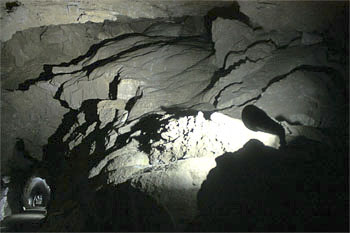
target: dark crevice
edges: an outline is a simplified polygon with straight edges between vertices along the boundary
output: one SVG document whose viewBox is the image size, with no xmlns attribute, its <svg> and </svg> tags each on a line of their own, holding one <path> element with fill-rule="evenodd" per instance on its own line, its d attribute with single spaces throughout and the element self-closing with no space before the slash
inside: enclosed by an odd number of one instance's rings
<svg viewBox="0 0 350 233">
<path fill-rule="evenodd" d="M 250 104 L 255 101 L 259 100 L 262 96 L 262 92 L 263 93 L 273 84 L 282 80 L 286 78 L 291 74 L 297 71 L 304 70 L 302 71 L 317 72 L 323 72 L 327 74 L 331 77 L 332 81 L 336 85 L 338 89 L 343 90 L 344 99 L 347 96 L 345 88 L 344 83 L 340 77 L 341 77 L 341 75 L 338 71 L 333 68 L 324 66 L 322 66 L 301 65 L 295 68 L 288 72 L 288 73 L 277 76 L 271 79 L 266 86 L 261 89 L 261 93 L 257 96 L 250 99 L 240 104 L 236 105 L 232 105 L 221 109 L 217 109 L 221 111 L 236 107 L 237 108 L 245 106 L 246 104 Z"/>
<path fill-rule="evenodd" d="M 69 109 L 72 109 L 68 106 L 70 105 L 65 101 L 60 99 L 61 96 L 63 92 L 64 82 L 58 89 L 53 98 L 59 101 L 62 107 Z"/>
<path fill-rule="evenodd" d="M 120 35 L 116 37 L 103 40 L 100 42 L 91 46 L 87 52 L 85 54 L 73 59 L 72 60 L 68 62 L 64 62 L 58 65 L 54 65 L 57 67 L 67 67 L 71 65 L 76 65 L 80 62 L 84 60 L 85 58 L 92 57 L 97 53 L 97 51 L 108 43 L 114 41 L 114 42 L 119 41 L 126 39 L 130 37 L 137 36 L 144 36 L 143 34 L 137 33 L 130 33 L 126 34 Z"/>
<path fill-rule="evenodd" d="M 262 87 L 262 92 L 265 92 L 272 84 L 280 81 L 285 78 L 292 73 L 294 73 L 296 71 L 302 70 L 312 72 L 322 72 L 327 74 L 330 75 L 331 78 L 333 83 L 338 87 L 342 89 L 344 88 L 344 84 L 342 81 L 341 75 L 338 71 L 331 67 L 322 66 L 302 65 L 293 69 L 289 72 L 285 74 L 278 76 L 277 76 L 270 80 L 268 84 L 263 88 Z"/>
<path fill-rule="evenodd" d="M 70 129 L 76 122 L 75 119 L 79 112 L 76 110 L 71 110 L 63 116 L 62 122 L 53 135 L 48 138 L 48 144 L 43 147 L 43 164 L 47 167 L 48 175 L 48 183 L 50 183 L 52 194 L 52 200 L 60 198 L 56 193 L 56 183 L 59 178 L 56 174 L 62 174 L 66 161 L 66 156 L 69 150 L 68 144 L 63 143 L 63 137 Z M 49 203 L 48 210 L 51 208 Z"/>
<path fill-rule="evenodd" d="M 288 44 L 278 47 L 278 49 L 284 49 L 288 47 L 294 42 L 301 39 L 303 37 L 300 36 L 298 36 L 290 40 Z"/>
<path fill-rule="evenodd" d="M 242 84 L 244 82 L 235 82 L 231 83 L 223 88 L 224 89 L 221 89 L 217 95 L 215 97 L 214 104 L 213 102 L 214 106 L 217 106 L 221 93 L 225 90 L 230 87 L 238 84 Z"/>
<path fill-rule="evenodd" d="M 216 7 L 210 10 L 204 18 L 205 26 L 207 32 L 210 36 L 211 37 L 212 36 L 211 32 L 212 22 L 219 17 L 225 19 L 237 20 L 252 28 L 252 25 L 248 16 L 247 16 L 241 12 L 240 11 L 240 7 L 238 3 L 237 2 L 233 2 L 230 6 L 224 7 Z"/>
<path fill-rule="evenodd" d="M 256 100 L 260 99 L 261 96 L 263 96 L 261 94 L 256 97 L 248 100 L 241 104 L 237 105 L 237 107 L 241 107 L 247 105 L 248 104 L 250 104 L 254 101 L 258 101 Z"/>
<path fill-rule="evenodd" d="M 100 100 L 87 100 L 82 103 L 80 110 L 75 110 L 71 109 L 69 112 L 64 115 L 62 122 L 53 135 L 48 139 L 48 143 L 44 149 L 44 161 L 46 161 L 51 165 L 50 167 L 54 170 L 53 174 L 59 174 L 61 170 L 64 162 L 68 157 L 68 153 L 70 153 L 69 148 L 68 142 L 72 139 L 73 135 L 77 135 L 80 133 L 84 134 L 89 126 L 94 122 L 99 122 L 97 112 L 97 104 Z M 65 143 L 63 140 L 64 136 L 69 132 L 74 125 L 78 124 L 78 114 L 83 112 L 85 117 L 86 123 L 81 126 L 78 126 Z M 58 162 L 57 167 L 55 166 Z"/>
<path fill-rule="evenodd" d="M 274 117 L 277 121 L 282 122 L 283 122 L 283 121 L 288 123 L 289 125 L 296 126 L 303 126 L 303 124 L 301 122 L 297 121 L 291 121 L 284 117 L 285 116 L 279 115 L 275 117 Z"/>
<path fill-rule="evenodd" d="M 255 60 L 248 58 L 250 57 L 245 57 L 245 58 L 238 61 L 231 65 L 227 68 L 225 69 L 224 67 L 219 69 L 220 70 L 215 71 L 208 86 L 201 92 L 200 91 L 199 95 L 204 93 L 214 87 L 217 82 L 218 82 L 220 78 L 224 77 L 230 73 L 231 71 L 236 69 L 241 65 L 246 63 L 247 61 L 256 63 L 257 62 L 264 59 L 265 58 L 260 58 Z M 217 95 L 216 100 L 218 97 Z"/>
<path fill-rule="evenodd" d="M 229 51 L 225 56 L 224 63 L 223 67 L 226 67 L 226 63 L 228 58 L 231 54 L 235 54 L 242 55 L 248 51 L 248 49 L 249 49 L 255 46 L 256 45 L 260 44 L 271 43 L 273 44 L 275 48 L 279 48 L 278 47 L 274 41 L 270 39 L 266 39 L 268 40 L 260 40 L 256 41 L 249 45 L 243 50 L 235 51 Z"/>
<path fill-rule="evenodd" d="M 138 88 L 134 97 L 133 97 L 126 103 L 125 110 L 127 110 L 129 113 L 137 101 L 138 100 L 141 98 L 142 98 L 143 94 L 143 92 L 141 88 L 142 87 L 138 87 Z"/>
<path fill-rule="evenodd" d="M 133 46 L 135 47 L 130 48 L 110 57 L 103 59 L 97 61 L 83 68 L 82 71 L 86 71 L 86 75 L 88 76 L 98 67 L 104 66 L 105 65 L 111 62 L 115 61 L 119 59 L 124 55 L 135 51 L 149 47 L 156 45 L 163 45 L 161 46 L 174 44 L 181 41 L 196 38 L 199 36 L 194 36 L 192 37 L 178 37 L 174 39 L 166 41 L 167 40 L 162 40 L 144 44 Z M 81 71 L 76 71 L 72 73 L 80 72 Z"/>
<path fill-rule="evenodd" d="M 33 85 L 38 82 L 43 81 L 47 81 L 53 78 L 54 76 L 53 72 L 52 74 L 52 69 L 53 65 L 45 64 L 43 66 L 43 70 L 45 70 L 41 73 L 40 73 L 39 77 L 34 79 L 29 79 L 25 81 L 24 82 L 19 84 L 17 90 L 25 91 L 28 90 L 31 85 Z"/>
<path fill-rule="evenodd" d="M 87 123 L 91 124 L 94 122 L 99 122 L 99 117 L 97 113 L 97 104 L 102 100 L 98 99 L 90 99 L 86 100 L 81 104 L 80 111 L 84 113 L 85 115 L 85 119 Z"/>
<path fill-rule="evenodd" d="M 120 73 L 118 72 L 117 74 L 109 85 L 109 99 L 112 100 L 116 100 L 117 98 L 117 96 L 118 86 L 121 80 L 120 77 Z"/>
<path fill-rule="evenodd" d="M 29 79 L 22 83 L 18 85 L 18 90 L 22 90 L 23 91 L 28 90 L 30 86 L 40 81 L 47 81 L 53 78 L 53 77 L 58 74 L 53 74 L 52 72 L 52 68 L 55 67 L 68 67 L 72 65 L 77 65 L 78 63 L 86 58 L 94 56 L 100 48 L 104 46 L 106 44 L 112 41 L 120 41 L 127 38 L 134 36 L 140 36 L 143 34 L 137 33 L 132 33 L 128 34 L 123 34 L 123 35 L 101 41 L 101 42 L 93 45 L 89 48 L 88 52 L 68 62 L 64 62 L 60 64 L 56 65 L 48 64 L 44 64 L 44 72 L 41 73 L 38 78 L 33 79 Z M 68 74 L 72 74 L 82 71 L 80 70 L 70 73 L 66 73 Z M 66 74 L 64 73 L 60 73 L 59 75 Z"/>
<path fill-rule="evenodd" d="M 157 141 L 161 139 L 160 133 L 158 133 L 158 131 L 161 127 L 163 125 L 167 123 L 169 119 L 167 119 L 161 120 L 162 116 L 157 114 L 152 114 L 141 119 L 132 129 L 132 131 L 140 130 L 144 133 L 141 135 L 134 138 L 139 141 L 140 145 L 139 148 L 140 150 L 146 152 L 144 153 L 150 154 L 151 150 L 151 144 L 149 143 L 152 138 L 153 141 Z"/>
<path fill-rule="evenodd" d="M 172 38 L 169 40 L 161 40 L 149 43 L 134 46 L 126 50 L 122 51 L 117 54 L 104 59 L 99 60 L 93 63 L 82 68 L 82 69 L 67 73 L 52 74 L 52 67 L 67 67 L 71 65 L 75 65 L 86 58 L 91 57 L 95 55 L 99 49 L 109 42 L 114 41 L 118 41 L 134 36 L 141 36 L 149 38 L 163 38 L 156 36 L 148 36 L 138 33 L 129 33 L 131 34 L 126 34 L 113 38 L 104 40 L 97 44 L 92 45 L 86 54 L 74 59 L 67 63 L 62 63 L 58 65 L 53 65 L 45 64 L 43 68 L 44 68 L 44 72 L 42 72 L 38 78 L 33 79 L 29 79 L 24 82 L 18 85 L 18 89 L 23 91 L 28 90 L 30 86 L 40 81 L 47 81 L 52 79 L 55 75 L 73 74 L 86 71 L 86 75 L 88 76 L 98 67 L 106 65 L 106 64 L 117 60 L 121 58 L 125 54 L 137 51 L 137 50 L 160 44 L 161 46 L 174 44 L 183 41 L 197 39 L 201 40 L 200 36 L 192 36 Z"/>
<path fill-rule="evenodd" d="M 48 26 L 44 26 L 43 29 L 44 30 L 40 33 L 39 37 L 41 42 L 42 39 L 42 36 L 47 32 L 48 28 Z"/>
<path fill-rule="evenodd" d="M 13 1 L 15 2 L 6 2 L 5 7 L 7 13 L 15 12 L 13 11 L 22 4 L 20 3 L 22 2 L 17 1 Z"/>
<path fill-rule="evenodd" d="M 211 79 L 211 81 L 209 84 L 200 94 L 202 94 L 214 87 L 217 82 L 220 78 L 224 77 L 230 73 L 230 72 L 246 62 L 248 60 L 247 56 L 245 59 L 242 59 L 231 65 L 226 69 L 224 68 L 220 68 L 219 70 L 215 71 Z"/>
</svg>

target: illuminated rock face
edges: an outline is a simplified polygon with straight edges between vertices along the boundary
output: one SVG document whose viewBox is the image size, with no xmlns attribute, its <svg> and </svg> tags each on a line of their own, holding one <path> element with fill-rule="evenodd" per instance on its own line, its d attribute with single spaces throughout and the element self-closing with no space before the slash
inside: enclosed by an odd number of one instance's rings
<svg viewBox="0 0 350 233">
<path fill-rule="evenodd" d="M 22 31 L 29 28 L 51 25 L 67 24 L 92 22 L 101 23 L 106 20 L 113 21 L 121 21 L 127 18 L 154 18 L 161 17 L 166 18 L 188 16 L 202 16 L 206 15 L 207 11 L 216 6 L 226 6 L 230 4 L 226 2 L 190 1 L 175 2 L 167 1 L 137 1 L 133 2 L 122 0 L 117 1 L 109 0 L 102 0 L 97 2 L 92 0 L 76 1 L 77 0 L 70 1 L 41 0 L 37 1 L 1 1 L 1 16 L 2 14 L 1 25 L 2 31 L 0 41 L 8 41 L 14 33 L 18 31 Z"/>
<path fill-rule="evenodd" d="M 259 14 L 253 15 L 243 2 L 241 8 L 252 20 L 208 17 L 214 21 L 198 17 L 172 18 L 168 16 L 183 16 L 195 3 L 183 2 L 176 9 L 170 2 L 158 5 L 154 2 L 135 2 L 128 6 L 136 11 L 118 12 L 115 7 L 127 6 L 124 1 L 98 12 L 98 8 L 109 1 L 105 0 L 88 9 L 90 1 L 69 2 L 68 16 L 51 15 L 60 24 L 71 17 L 78 17 L 78 22 L 112 19 L 120 13 L 135 18 L 148 16 L 148 20 L 123 18 L 113 22 L 59 25 L 31 29 L 17 33 L 2 45 L 2 89 L 1 107 L 2 169 L 8 173 L 6 162 L 12 155 L 12 147 L 16 137 L 23 138 L 27 149 L 34 157 L 44 160 L 49 176 L 44 178 L 50 183 L 54 197 L 48 209 L 48 220 L 43 227 L 44 231 L 70 231 L 185 230 L 198 214 L 197 195 L 210 171 L 216 168 L 218 159 L 225 153 L 238 152 L 250 139 L 257 139 L 265 145 L 268 151 L 278 151 L 279 141 L 277 136 L 248 130 L 241 121 L 241 110 L 249 104 L 256 105 L 285 127 L 287 145 L 302 136 L 321 142 L 342 154 L 347 140 L 343 138 L 347 130 L 346 83 L 343 48 L 326 36 L 307 30 L 298 30 L 286 23 L 282 29 L 265 27 L 264 21 L 256 25 Z M 53 6 L 49 4 L 44 6 L 42 0 L 16 6 L 2 22 L 30 10 L 36 3 L 40 12 Z M 308 157 L 308 150 L 297 151 L 299 144 L 291 144 L 292 154 Z M 203 1 L 195 14 L 202 15 L 211 5 Z M 141 210 L 145 199 L 154 212 L 146 213 Z M 128 220 L 128 227 L 113 218 L 117 215 Z M 336 140 L 331 140 L 333 134 L 325 134 L 325 128 L 337 135 Z M 57 13 L 64 4 L 56 0 Z M 21 30 L 29 25 L 19 25 L 13 30 Z M 164 227 L 159 221 L 159 216 L 164 216 Z M 127 199 L 113 200 L 116 191 L 118 197 Z M 218 190 L 213 190 L 219 196 L 225 194 Z"/>
<path fill-rule="evenodd" d="M 257 139 L 269 146 L 278 148 L 278 137 L 270 134 L 252 131 L 246 128 L 241 120 L 231 118 L 220 113 L 212 113 L 209 119 L 205 119 L 202 111 L 197 114 L 181 117 L 169 114 L 162 116 L 151 116 L 143 118 L 143 122 L 138 121 L 130 128 L 126 125 L 110 134 L 103 133 L 114 127 L 107 124 L 103 129 L 96 128 L 78 141 L 76 149 L 80 151 L 89 149 L 89 158 L 100 157 L 101 159 L 89 172 L 89 180 L 98 180 L 97 186 L 103 183 L 117 185 L 129 181 L 133 187 L 149 195 L 165 208 L 173 219 L 176 229 L 183 230 L 192 220 L 196 215 L 196 195 L 210 170 L 216 166 L 215 158 L 226 152 L 235 152 L 251 139 Z M 111 144 L 110 149 L 103 150 L 96 148 L 98 141 L 104 141 L 104 145 Z M 128 140 L 124 142 L 120 139 L 126 135 L 130 135 Z M 81 146 L 83 140 L 85 145 Z M 78 134 L 77 138 L 82 137 Z M 73 184 L 80 186 L 82 184 Z"/>
</svg>

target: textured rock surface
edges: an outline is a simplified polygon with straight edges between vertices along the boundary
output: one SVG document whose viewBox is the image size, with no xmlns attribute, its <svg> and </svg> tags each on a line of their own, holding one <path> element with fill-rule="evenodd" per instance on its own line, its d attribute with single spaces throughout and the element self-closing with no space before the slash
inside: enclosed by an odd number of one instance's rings
<svg viewBox="0 0 350 233">
<path fill-rule="evenodd" d="M 68 24 L 72 23 L 101 22 L 106 20 L 115 21 L 123 20 L 125 16 L 132 18 L 180 17 L 189 15 L 196 16 L 204 16 L 209 10 L 215 6 L 224 6 L 230 4 L 226 2 L 190 1 L 173 2 L 169 1 L 131 1 L 120 0 L 116 1 L 112 0 L 102 0 L 97 2 L 90 0 L 79 1 L 75 0 L 71 1 L 40 0 L 30 1 L 15 1 L 10 3 L 18 2 L 15 4 L 6 6 L 6 0 L 1 0 L 1 13 L 2 17 L 0 23 L 2 30 L 0 41 L 8 41 L 16 31 L 22 31 L 28 28 L 37 27 L 48 25 Z"/>
<path fill-rule="evenodd" d="M 5 89 L 15 89 L 26 80 L 38 77 L 43 70 L 43 64 L 58 64 L 72 60 L 77 57 L 86 53 L 92 45 L 102 40 L 111 38 L 125 33 L 142 32 L 158 20 L 133 20 L 131 21 L 111 22 L 107 21 L 103 23 L 70 24 L 64 25 L 38 27 L 18 32 L 14 34 L 12 39 L 6 42 L 2 43 L 1 60 L 1 86 Z"/>
<path fill-rule="evenodd" d="M 44 26 L 51 8 L 56 7 L 58 13 L 65 7 L 66 15 L 55 15 L 58 24 L 73 17 L 78 22 L 112 19 L 118 22 L 77 24 L 42 27 L 16 33 L 13 38 L 2 44 L 2 89 L 21 89 L 13 91 L 2 90 L 1 114 L 2 162 L 10 157 L 16 136 L 23 138 L 28 151 L 39 159 L 43 150 L 45 178 L 52 186 L 53 194 L 43 231 L 184 231 L 191 223 L 195 224 L 200 210 L 203 214 L 203 202 L 196 194 L 203 192 L 203 182 L 217 172 L 226 159 L 219 159 L 227 152 L 238 153 L 250 148 L 243 147 L 249 139 L 259 139 L 257 155 L 270 154 L 260 159 L 263 165 L 274 164 L 273 156 L 283 155 L 277 160 L 292 164 L 288 173 L 294 174 L 296 166 L 291 158 L 300 157 L 302 166 L 315 163 L 320 158 L 320 171 L 331 162 L 315 155 L 326 152 L 332 155 L 340 176 L 325 176 L 333 181 L 344 181 L 348 145 L 347 60 L 345 43 L 338 37 L 334 41 L 334 35 L 343 35 L 338 30 L 326 30 L 332 11 L 316 18 L 313 9 L 307 17 L 304 13 L 313 3 L 302 5 L 284 2 L 258 3 L 240 2 L 242 12 L 237 12 L 239 7 L 217 8 L 206 18 L 192 17 L 172 18 L 186 14 L 204 14 L 212 5 L 221 6 L 230 2 L 209 3 L 188 1 L 174 2 L 137 1 L 133 2 L 91 1 L 52 2 L 43 0 L 24 3 L 8 12 L 1 22 L 12 18 L 15 24 L 17 15 L 28 16 L 28 24 L 36 25 L 29 16 L 34 12 L 45 12 L 42 18 Z M 241 110 L 248 104 L 255 104 L 276 120 L 280 121 L 286 132 L 287 145 L 284 152 L 277 150 L 279 142 L 276 136 L 248 130 L 241 121 Z M 228 230 L 259 230 L 268 230 L 263 220 L 272 214 L 258 212 L 264 217 L 244 219 L 233 218 L 247 227 Z M 205 205 L 219 203 L 233 213 L 237 210 L 226 205 L 224 189 L 220 190 L 221 180 L 213 180 L 206 183 L 217 184 Z M 283 171 L 283 167 L 278 167 L 266 175 L 252 160 L 252 170 L 246 170 L 246 178 L 257 177 L 263 179 Z M 247 200 L 244 194 L 240 200 L 241 187 L 253 187 L 247 180 L 237 180 L 234 202 Z M 239 160 L 231 163 L 234 175 L 240 172 Z M 224 180 L 229 183 L 238 176 L 218 172 L 228 175 Z M 131 17 L 164 18 L 132 20 L 119 14 Z M 267 17 L 276 13 L 284 20 L 280 21 Z M 282 187 L 284 191 L 293 193 L 293 187 Z M 214 218 L 215 222 L 224 226 L 226 221 Z M 215 207 L 210 214 L 220 215 L 220 211 Z M 279 200 L 276 196 L 266 194 L 268 199 Z M 266 188 L 263 181 L 255 187 Z M 27 25 L 18 24 L 12 31 Z M 223 183 L 225 189 L 232 186 Z M 310 211 L 307 204 L 302 208 Z M 299 229 L 307 231 L 314 228 Z"/>
<path fill-rule="evenodd" d="M 24 92 L 20 91 L 8 92 L 2 90 L 1 103 L 1 158 L 2 172 L 7 173 L 7 162 L 14 154 L 13 149 L 17 138 L 21 138 L 23 139 L 28 150 L 32 156 L 38 159 L 42 159 L 42 147 L 48 143 L 48 139 L 56 130 L 61 123 L 63 116 L 67 111 L 65 108 L 61 107 L 59 102 L 51 97 L 53 96 L 43 89 L 37 86 L 32 86 L 29 90 Z"/>
<path fill-rule="evenodd" d="M 240 6 L 240 11 L 247 15 L 251 21 L 268 30 L 291 30 L 311 32 L 316 31 L 322 31 L 328 28 L 338 13 L 342 10 L 342 6 L 347 4 L 344 2 L 316 1 L 309 2 L 293 1 L 276 1 L 272 2 L 266 1 L 238 1 Z"/>
<path fill-rule="evenodd" d="M 289 122 L 296 124 L 297 123 L 306 126 L 313 126 L 319 128 L 327 128 L 339 125 L 339 108 L 345 103 L 342 103 L 343 99 L 339 97 L 339 93 L 334 92 L 336 89 L 330 77 L 323 73 L 319 72 L 296 71 L 284 79 L 271 85 L 256 103 L 256 105 L 262 108 L 272 116 L 276 118 L 284 119 Z"/>
<path fill-rule="evenodd" d="M 147 173 L 136 176 L 131 181 L 133 186 L 137 187 L 140 190 L 151 195 L 156 200 L 161 203 L 172 217 L 175 224 L 175 229 L 180 230 L 184 230 L 187 226 L 197 214 L 197 208 L 196 203 L 197 197 L 197 193 L 201 187 L 202 183 L 205 179 L 209 170 L 215 166 L 215 160 L 208 158 L 190 158 L 168 166 L 154 169 Z"/>
<path fill-rule="evenodd" d="M 132 131 L 123 134 L 130 134 L 127 144 L 119 149 L 106 150 L 102 160 L 89 171 L 89 178 L 100 184 L 104 183 L 117 185 L 131 179 L 132 186 L 152 197 L 166 209 L 172 218 L 177 229 L 184 230 L 196 215 L 196 194 L 210 169 L 215 167 L 215 158 L 223 153 L 238 150 L 249 140 L 253 138 L 263 141 L 266 145 L 278 147 L 278 137 L 269 134 L 251 131 L 245 127 L 241 121 L 216 113 L 211 114 L 210 119 L 206 120 L 201 111 L 197 115 L 178 118 L 172 115 L 166 115 L 158 119 L 150 117 L 144 122 L 133 123 Z M 119 133 L 114 145 L 119 146 L 122 142 L 123 135 Z M 105 135 L 105 141 L 110 141 L 109 135 Z M 93 134 L 101 135 L 100 131 L 96 130 Z M 153 128 L 148 128 L 146 124 L 152 124 Z M 90 156 L 99 156 L 94 153 Z"/>
<path fill-rule="evenodd" d="M 151 37 L 138 34 L 130 34 L 125 36 L 117 37 L 98 50 L 94 55 L 83 60 L 76 65 L 67 68 L 54 67 L 55 77 L 48 82 L 62 91 L 59 98 L 67 103 L 72 109 L 78 109 L 85 100 L 92 99 L 108 99 L 113 94 L 110 85 L 116 79 L 122 85 L 116 89 L 117 97 L 126 102 L 133 98 L 138 98 L 129 115 L 130 120 L 136 118 L 147 112 L 158 110 L 160 106 L 167 106 L 184 103 L 192 98 L 209 84 L 211 75 L 214 71 L 214 67 L 210 65 L 208 58 L 211 54 L 210 44 L 200 38 L 186 37 Z M 72 73 L 64 73 L 68 68 Z"/>
<path fill-rule="evenodd" d="M 305 46 L 297 32 L 286 34 L 290 39 L 282 40 L 277 35 L 258 30 L 254 31 L 247 26 L 237 21 L 217 19 L 213 22 L 212 32 L 216 50 L 214 63 L 223 69 L 213 76 L 217 78 L 212 88 L 203 94 L 203 99 L 209 102 L 224 113 L 234 117 L 239 117 L 240 110 L 244 105 L 258 101 L 260 107 L 264 108 L 275 117 L 280 116 L 291 122 L 296 122 L 296 119 L 292 120 L 280 113 L 274 113 L 277 105 L 270 104 L 275 101 L 282 103 L 281 109 L 291 108 L 293 112 L 300 112 L 299 108 L 305 108 L 300 116 L 304 114 L 305 121 L 301 124 L 316 126 L 334 127 L 336 122 L 331 119 L 333 114 L 339 116 L 338 109 L 345 105 L 343 99 L 345 92 L 339 90 L 337 81 L 342 79 L 341 75 L 346 73 L 344 67 L 328 60 L 328 48 L 323 44 L 311 43 L 311 46 Z M 306 105 L 317 94 L 317 105 L 313 104 L 314 112 L 324 111 L 318 108 L 323 108 L 325 113 L 315 115 L 325 117 L 324 119 L 315 119 L 309 111 L 311 106 Z M 247 31 L 247 34 L 225 33 L 229 30 Z M 301 103 L 297 106 L 293 104 L 285 104 L 289 101 L 295 101 L 295 96 Z M 269 93 L 278 89 L 279 95 L 272 97 Z M 300 81 L 288 81 L 287 79 L 298 76 Z M 285 86 L 288 82 L 292 82 L 298 86 L 293 88 L 289 85 Z M 304 94 L 298 95 L 293 92 L 295 88 Z M 294 96 L 290 96 L 286 91 L 289 87 Z M 230 44 L 231 40 L 240 42 Z M 324 78 L 312 78 L 318 75 Z M 306 71 L 308 79 L 303 75 Z M 284 85 L 276 88 L 276 85 Z M 263 98 L 267 98 L 265 103 Z M 310 92 L 314 94 L 305 94 Z M 314 120 L 305 120 L 310 118 Z"/>
</svg>

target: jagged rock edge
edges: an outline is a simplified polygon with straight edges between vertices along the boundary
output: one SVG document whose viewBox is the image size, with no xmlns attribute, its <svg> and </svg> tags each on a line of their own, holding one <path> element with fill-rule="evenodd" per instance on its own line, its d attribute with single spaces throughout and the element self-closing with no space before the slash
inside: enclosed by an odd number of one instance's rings
<svg viewBox="0 0 350 233">
<path fill-rule="evenodd" d="M 273 84 L 282 80 L 286 78 L 291 74 L 297 71 L 303 71 L 322 72 L 327 73 L 332 72 L 336 72 L 338 76 L 339 75 L 340 75 L 338 71 L 335 69 L 331 67 L 325 66 L 302 65 L 301 65 L 294 68 L 290 71 L 284 74 L 280 75 L 277 76 L 271 79 L 265 87 L 261 88 L 261 93 L 258 95 L 240 104 L 232 105 L 228 107 L 217 109 L 219 111 L 227 110 L 228 109 L 242 107 L 246 105 L 247 104 L 260 99 L 261 98 L 263 93 Z"/>
</svg>

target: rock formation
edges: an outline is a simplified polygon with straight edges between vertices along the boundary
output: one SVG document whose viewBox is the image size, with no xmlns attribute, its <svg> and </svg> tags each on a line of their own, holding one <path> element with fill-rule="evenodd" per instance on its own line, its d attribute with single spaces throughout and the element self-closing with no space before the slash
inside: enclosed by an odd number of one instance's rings
<svg viewBox="0 0 350 233">
<path fill-rule="evenodd" d="M 329 230 L 335 229 L 341 231 L 348 229 L 345 205 L 348 201 L 347 177 L 348 145 L 348 26 L 347 21 L 348 3 L 251 2 L 179 1 L 61 1 L 42 0 L 1 2 L 1 140 L 1 174 L 15 177 L 18 181 L 1 200 L 1 216 L 8 215 L 14 208 L 6 198 L 13 200 L 19 196 L 27 179 L 33 176 L 45 179 L 51 190 L 51 197 L 47 207 L 47 216 L 37 229 L 43 231 L 182 231 L 186 230 L 239 231 L 301 231 L 324 230 L 325 212 L 332 213 Z M 245 127 L 241 118 L 242 109 L 248 105 L 256 105 L 285 130 L 287 145 L 281 150 L 278 135 L 253 131 Z M 27 154 L 41 162 L 33 166 L 28 166 L 26 160 L 13 150 L 18 137 L 23 140 Z M 300 183 L 306 190 L 299 201 L 293 199 Z M 21 167 L 21 175 L 14 176 L 12 167 Z M 343 194 L 331 196 L 327 187 Z M 259 211 L 259 201 L 268 203 Z M 282 208 L 285 202 L 295 206 Z M 296 214 L 299 208 L 305 208 L 305 212 Z M 273 179 L 279 176 L 284 182 Z"/>
</svg>

